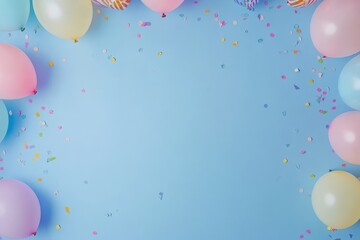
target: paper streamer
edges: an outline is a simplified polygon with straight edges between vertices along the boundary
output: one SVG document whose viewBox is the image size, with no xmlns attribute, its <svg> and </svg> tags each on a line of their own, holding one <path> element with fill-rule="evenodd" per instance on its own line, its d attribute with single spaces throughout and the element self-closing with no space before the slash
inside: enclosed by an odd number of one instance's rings
<svg viewBox="0 0 360 240">
<path fill-rule="evenodd" d="M 299 8 L 305 7 L 310 5 L 314 3 L 315 2 L 317 1 L 315 0 L 287 0 L 287 5 L 292 7 Z"/>
<path fill-rule="evenodd" d="M 236 3 L 240 5 L 245 7 L 250 10 L 254 10 L 254 6 L 259 3 L 259 0 L 234 0 Z"/>
<path fill-rule="evenodd" d="M 92 2 L 99 6 L 107 7 L 110 8 L 119 10 L 123 10 L 128 7 L 129 3 L 130 5 L 131 0 L 92 0 Z"/>
</svg>

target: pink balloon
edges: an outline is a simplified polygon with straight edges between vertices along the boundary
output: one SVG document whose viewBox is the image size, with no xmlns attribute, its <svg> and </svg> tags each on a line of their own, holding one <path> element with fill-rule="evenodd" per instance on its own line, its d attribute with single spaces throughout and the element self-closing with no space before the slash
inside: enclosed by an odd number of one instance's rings
<svg viewBox="0 0 360 240">
<path fill-rule="evenodd" d="M 360 49 L 360 0 L 324 0 L 316 9 L 311 20 L 310 32 L 313 43 L 319 52 L 328 57 L 345 57 L 357 53 Z"/>
<path fill-rule="evenodd" d="M 40 205 L 39 201 L 37 197 L 30 187 L 20 181 L 14 180 L 0 180 L 0 235 L 2 235 L 11 238 L 23 238 L 35 235 L 40 222 L 40 218 L 41 212 Z"/>
<path fill-rule="evenodd" d="M 34 93 L 36 93 L 37 79 L 36 73 L 33 64 L 23 51 L 13 46 L 6 44 L 0 43 L 0 99 L 16 99 L 24 97 Z"/>
<path fill-rule="evenodd" d="M 164 17 L 165 15 L 165 14 L 172 11 L 181 5 L 184 1 L 185 0 L 167 0 L 163 1 L 155 0 L 141 0 L 147 7 L 159 13 L 163 14 Z"/>
<path fill-rule="evenodd" d="M 334 151 L 344 160 L 350 163 L 360 165 L 360 112 L 354 111 L 352 112 L 347 112 L 340 115 L 334 119 L 330 126 L 328 134 L 331 146 L 332 146 Z"/>
</svg>

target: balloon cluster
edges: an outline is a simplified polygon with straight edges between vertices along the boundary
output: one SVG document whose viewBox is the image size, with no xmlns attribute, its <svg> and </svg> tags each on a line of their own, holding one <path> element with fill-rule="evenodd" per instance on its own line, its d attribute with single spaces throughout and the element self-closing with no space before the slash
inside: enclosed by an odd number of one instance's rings
<svg viewBox="0 0 360 240">
<path fill-rule="evenodd" d="M 106 7 L 119 10 L 124 10 L 132 0 L 33 0 L 33 6 L 35 14 L 41 24 L 47 31 L 56 36 L 65 39 L 72 40 L 75 42 L 87 32 L 90 27 L 93 16 L 93 8 L 92 3 Z M 16 180 L 0 180 L 0 235 L 12 238 L 23 238 L 35 235 L 40 222 L 41 211 L 39 201 L 36 195 L 29 186 Z M 9 100 L 22 98 L 37 93 L 37 77 L 35 69 L 31 61 L 24 52 L 16 47 L 6 44 L 0 43 L 0 99 L 8 99 Z M 0 31 L 14 31 L 19 30 L 23 31 L 30 14 L 30 0 L 0 0 Z M 152 0 L 141 0 L 145 5 L 151 9 L 162 14 L 164 18 L 166 13 L 172 11 L 182 4 L 184 0 L 168 0 L 164 1 Z M 3 140 L 7 132 L 9 124 L 9 116 L 4 102 L 0 100 L 0 144 Z"/>
<path fill-rule="evenodd" d="M 337 58 L 349 56 L 360 52 L 360 13 L 359 15 L 360 4 L 360 0 L 324 0 L 316 9 L 311 20 L 310 31 L 312 40 L 316 49 L 325 56 L 330 57 Z M 357 178 L 350 174 L 342 171 L 334 171 L 326 174 L 319 179 L 313 188 L 312 197 L 312 203 L 315 213 L 322 222 L 333 228 L 340 229 L 350 227 L 360 219 L 360 182 Z M 350 111 L 342 114 L 334 119 L 330 125 L 328 133 L 330 143 L 335 153 L 344 160 L 352 164 L 360 165 L 360 111 Z M 350 107 L 356 110 L 360 110 L 360 54 L 346 64 L 341 73 L 339 78 L 338 85 L 340 95 L 344 102 Z"/>
</svg>

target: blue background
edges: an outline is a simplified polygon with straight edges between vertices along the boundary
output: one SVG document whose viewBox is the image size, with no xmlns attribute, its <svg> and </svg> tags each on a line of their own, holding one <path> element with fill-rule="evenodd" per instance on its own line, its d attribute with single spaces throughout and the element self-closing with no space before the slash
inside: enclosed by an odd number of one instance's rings
<svg viewBox="0 0 360 240">
<path fill-rule="evenodd" d="M 164 19 L 148 9 L 139 0 L 133 0 L 129 8 L 122 12 L 95 7 L 93 23 L 88 33 L 76 44 L 52 36 L 41 27 L 32 12 L 25 32 L 0 33 L 0 41 L 12 44 L 24 50 L 33 62 L 38 74 L 38 94 L 24 99 L 4 102 L 11 113 L 9 133 L 0 146 L 2 177 L 19 179 L 30 185 L 38 195 L 42 206 L 42 218 L 38 234 L 34 239 L 125 239 L 129 240 L 226 239 L 359 239 L 359 223 L 347 230 L 331 231 L 317 219 L 312 209 L 310 194 L 315 181 L 330 169 L 341 169 L 360 175 L 359 168 L 345 164 L 332 152 L 327 136 L 327 125 L 339 114 L 349 110 L 339 98 L 337 87 L 338 78 L 342 68 L 352 58 L 318 60 L 319 53 L 313 47 L 309 33 L 310 20 L 317 4 L 298 10 L 286 6 L 285 0 L 261 1 L 254 11 L 249 11 L 232 1 L 201 0 L 197 1 L 188 0 Z M 149 22 L 146 27 L 139 26 L 139 21 Z"/>
</svg>

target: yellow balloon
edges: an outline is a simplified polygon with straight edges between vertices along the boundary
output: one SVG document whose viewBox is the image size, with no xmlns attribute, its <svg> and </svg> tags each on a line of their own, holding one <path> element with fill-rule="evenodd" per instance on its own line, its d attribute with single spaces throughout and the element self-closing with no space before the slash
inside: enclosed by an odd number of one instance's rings
<svg viewBox="0 0 360 240">
<path fill-rule="evenodd" d="M 86 33 L 90 27 L 93 15 L 93 11 L 92 4 L 91 0 L 33 0 L 33 5 L 36 16 L 43 27 L 49 32 L 61 38 L 75 41 Z"/>
<path fill-rule="evenodd" d="M 360 217 L 360 181 L 354 176 L 349 173 L 342 171 L 333 171 L 324 175 L 318 180 L 313 189 L 312 196 L 312 206 L 318 218 L 325 224 L 336 229 L 342 229 L 350 227 L 358 221 Z"/>
</svg>

